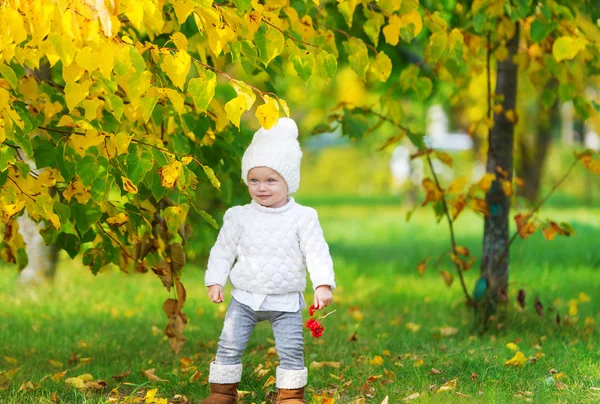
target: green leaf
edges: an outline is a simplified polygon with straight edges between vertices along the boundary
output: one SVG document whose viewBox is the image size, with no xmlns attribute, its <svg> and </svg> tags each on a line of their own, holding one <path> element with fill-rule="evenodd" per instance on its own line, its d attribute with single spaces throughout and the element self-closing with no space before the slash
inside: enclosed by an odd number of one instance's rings
<svg viewBox="0 0 600 404">
<path fill-rule="evenodd" d="M 338 3 L 337 7 L 339 12 L 344 18 L 348 26 L 348 27 L 352 28 L 353 17 L 356 7 L 362 1 L 358 0 L 345 0 L 345 1 Z"/>
<path fill-rule="evenodd" d="M 98 176 L 92 184 L 90 191 L 93 200 L 97 203 L 105 203 L 108 199 L 109 193 L 113 184 L 114 180 L 113 175 L 106 176 Z"/>
<path fill-rule="evenodd" d="M 431 79 L 427 77 L 420 77 L 413 83 L 413 88 L 415 92 L 420 100 L 425 100 L 431 93 L 433 86 Z"/>
<path fill-rule="evenodd" d="M 129 52 L 132 64 L 132 65 L 137 72 L 141 74 L 145 69 L 146 67 L 146 63 L 143 57 L 142 56 L 135 47 L 131 46 L 130 48 L 129 46 Z"/>
<path fill-rule="evenodd" d="M 13 149 L 7 146 L 1 145 L 0 148 L 0 172 L 4 172 L 8 167 L 8 163 L 14 160 L 14 153 Z"/>
<path fill-rule="evenodd" d="M 271 61 L 281 53 L 285 45 L 285 39 L 282 33 L 276 29 L 266 24 L 261 24 L 254 37 L 254 40 L 259 51 L 259 57 L 260 59 L 266 67 Z"/>
<path fill-rule="evenodd" d="M 363 27 L 364 31 L 367 36 L 371 41 L 377 47 L 380 34 L 381 28 L 385 22 L 385 18 L 382 14 L 373 12 L 370 17 L 364 25 Z M 367 10 L 366 8 L 363 10 Z"/>
<path fill-rule="evenodd" d="M 454 28 L 450 33 L 449 42 L 449 56 L 455 60 L 458 63 L 462 62 L 462 60 L 464 49 L 464 37 L 462 33 L 458 29 Z"/>
<path fill-rule="evenodd" d="M 426 150 L 427 148 L 424 141 L 424 136 L 415 134 L 409 131 L 407 131 L 407 135 L 409 138 L 412 144 L 418 148 L 420 150 Z"/>
<path fill-rule="evenodd" d="M 162 215 L 167 225 L 168 230 L 173 234 L 177 234 L 179 227 L 185 222 L 190 207 L 186 204 L 180 204 L 182 205 L 171 206 L 167 208 L 163 211 Z"/>
<path fill-rule="evenodd" d="M 349 40 L 343 43 L 344 49 L 349 54 L 348 58 L 350 63 L 350 67 L 364 80 L 366 79 L 366 74 L 368 69 L 369 63 L 368 51 L 367 47 L 363 41 L 357 38 L 350 38 Z"/>
<path fill-rule="evenodd" d="M 108 102 L 109 109 L 110 111 L 116 119 L 120 122 L 124 111 L 124 105 L 123 101 L 119 96 L 112 94 L 105 98 Z"/>
<path fill-rule="evenodd" d="M 102 212 L 96 203 L 90 200 L 86 205 L 82 205 L 78 203 L 71 203 L 71 208 L 75 222 L 77 228 L 81 234 L 85 234 L 89 230 L 90 226 L 98 221 L 102 217 Z"/>
<path fill-rule="evenodd" d="M 0 65 L 0 73 L 7 81 L 10 85 L 12 88 L 16 90 L 18 85 L 18 81 L 17 77 L 15 73 L 11 67 L 3 63 L 1 64 Z"/>
<path fill-rule="evenodd" d="M 289 58 L 292 62 L 295 70 L 303 81 L 307 82 L 312 73 L 315 62 L 314 54 L 310 51 L 305 49 L 299 49 L 296 45 L 292 39 L 288 39 L 286 43 L 288 48 Z"/>
<path fill-rule="evenodd" d="M 337 70 L 337 60 L 335 55 L 331 54 L 326 51 L 322 50 L 318 55 L 317 59 L 320 66 L 326 78 L 328 79 L 332 78 L 335 74 Z"/>
<path fill-rule="evenodd" d="M 246 12 L 251 10 L 252 8 L 251 4 L 251 0 L 233 0 L 233 1 L 236 6 L 237 11 L 242 13 L 246 13 Z"/>
<path fill-rule="evenodd" d="M 154 109 L 159 98 L 158 96 L 154 96 L 150 97 L 145 97 L 141 100 L 141 104 L 142 114 L 144 121 L 146 124 L 152 115 L 152 112 Z"/>
<path fill-rule="evenodd" d="M 558 28 L 558 23 L 553 21 L 549 23 L 545 23 L 536 18 L 531 25 L 530 30 L 531 38 L 534 42 L 538 43 L 542 41 L 551 33 Z"/>
<path fill-rule="evenodd" d="M 76 235 L 70 234 L 60 233 L 56 239 L 56 243 L 59 247 L 67 252 L 71 259 L 75 258 L 79 252 L 80 248 L 80 243 L 79 239 Z"/>
<path fill-rule="evenodd" d="M 217 178 L 213 170 L 213 169 L 206 165 L 202 165 L 202 167 L 207 176 L 212 184 L 215 188 L 220 189 L 220 182 Z"/>
<path fill-rule="evenodd" d="M 541 102 L 544 108 L 548 109 L 553 106 L 555 102 L 558 94 L 557 93 L 556 89 L 545 88 L 542 92 L 541 97 Z"/>
<path fill-rule="evenodd" d="M 16 257 L 16 263 L 19 271 L 27 267 L 28 263 L 28 257 L 25 249 L 20 247 L 17 251 Z"/>
<path fill-rule="evenodd" d="M 566 102 L 572 100 L 575 96 L 577 92 L 577 88 L 576 87 L 573 83 L 561 83 L 559 86 L 559 95 L 561 99 L 562 102 Z"/>
<path fill-rule="evenodd" d="M 91 155 L 87 155 L 77 163 L 76 169 L 76 173 L 79 177 L 85 186 L 90 186 L 96 177 L 97 169 L 97 163 L 95 158 Z"/>
<path fill-rule="evenodd" d="M 214 96 L 216 87 L 216 77 L 215 73 L 200 66 L 198 70 L 199 78 L 194 78 L 189 81 L 188 86 L 188 90 L 198 110 L 202 112 L 206 112 L 209 104 Z"/>
<path fill-rule="evenodd" d="M 392 69 L 392 63 L 389 57 L 382 51 L 377 54 L 375 62 L 370 65 L 371 70 L 375 73 L 379 81 L 383 82 L 387 81 L 391 73 Z"/>
<path fill-rule="evenodd" d="M 210 214 L 203 210 L 199 210 L 199 212 L 203 219 L 204 219 L 211 225 L 216 229 L 219 229 L 219 226 L 215 220 Z"/>
<path fill-rule="evenodd" d="M 128 154 L 126 159 L 127 171 L 127 177 L 137 186 L 142 179 L 143 179 L 147 172 L 151 170 L 153 166 L 153 156 L 150 151 L 144 150 L 139 157 L 136 153 Z"/>
<path fill-rule="evenodd" d="M 37 136 L 38 142 L 33 153 L 33 157 L 37 168 L 39 169 L 45 167 L 54 166 L 55 161 L 55 157 L 56 147 L 50 142 Z"/>
<path fill-rule="evenodd" d="M 164 197 L 166 190 L 161 184 L 161 178 L 156 169 L 151 169 L 147 174 L 144 180 L 144 182 L 152 194 L 156 201 L 160 201 Z"/>
<path fill-rule="evenodd" d="M 14 133 L 14 139 L 15 143 L 21 147 L 28 157 L 33 157 L 33 150 L 30 138 L 29 132 L 25 132 L 20 128 L 16 125 L 14 125 L 15 132 Z"/>
<path fill-rule="evenodd" d="M 93 275 L 97 275 L 98 271 L 105 265 L 104 256 L 101 249 L 96 248 L 91 248 L 86 250 L 82 258 L 82 263 L 87 266 L 89 266 L 91 270 Z"/>
<path fill-rule="evenodd" d="M 358 138 L 365 134 L 369 128 L 369 124 L 364 116 L 365 115 L 352 113 L 352 110 L 344 108 L 344 117 L 342 123 L 342 130 L 345 135 L 351 138 Z"/>
<path fill-rule="evenodd" d="M 574 98 L 573 103 L 575 110 L 579 116 L 583 121 L 587 120 L 590 116 L 591 110 L 591 104 L 583 97 L 578 96 Z"/>
<path fill-rule="evenodd" d="M 448 39 L 447 35 L 445 31 L 437 31 L 430 36 L 429 45 L 429 57 L 430 61 L 434 63 L 438 61 L 442 56 L 445 52 L 447 45 Z"/>
<path fill-rule="evenodd" d="M 74 155 L 74 151 L 70 147 L 65 145 L 62 149 L 62 153 L 57 151 L 55 154 L 55 160 L 57 167 L 58 167 L 62 177 L 64 178 L 65 182 L 70 182 L 75 174 L 76 165 Z"/>
</svg>

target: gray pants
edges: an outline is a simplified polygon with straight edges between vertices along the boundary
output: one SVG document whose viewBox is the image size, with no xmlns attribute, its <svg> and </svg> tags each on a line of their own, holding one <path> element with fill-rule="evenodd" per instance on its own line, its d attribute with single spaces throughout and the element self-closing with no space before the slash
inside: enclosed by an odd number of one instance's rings
<svg viewBox="0 0 600 404">
<path fill-rule="evenodd" d="M 242 354 L 245 349 L 251 334 L 257 322 L 269 320 L 274 333 L 276 349 L 280 357 L 280 368 L 288 370 L 301 370 L 305 368 L 304 363 L 302 317 L 300 309 L 296 312 L 256 311 L 232 298 L 226 315 L 222 332 L 220 338 L 215 362 L 220 365 L 231 365 L 240 364 Z"/>
</svg>

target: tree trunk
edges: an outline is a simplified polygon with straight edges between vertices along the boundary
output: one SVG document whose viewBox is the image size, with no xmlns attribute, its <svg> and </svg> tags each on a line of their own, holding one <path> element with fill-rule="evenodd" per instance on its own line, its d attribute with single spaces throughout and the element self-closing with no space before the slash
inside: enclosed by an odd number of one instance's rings
<svg viewBox="0 0 600 404">
<path fill-rule="evenodd" d="M 18 218 L 19 226 L 19 230 L 26 244 L 26 250 L 28 257 L 28 264 L 21 272 L 19 278 L 19 283 L 26 285 L 39 284 L 49 279 L 53 280 L 56 270 L 59 250 L 57 246 L 53 245 L 47 246 L 40 234 L 41 226 L 32 221 L 26 213 Z M 43 65 L 39 71 L 29 72 L 42 79 L 46 80 L 50 80 L 50 70 L 48 65 Z M 19 154 L 24 161 L 30 165 L 31 169 L 39 174 L 41 171 L 35 171 L 35 163 L 31 160 L 32 156 L 26 156 L 22 150 L 18 150 Z"/>
<path fill-rule="evenodd" d="M 503 177 L 498 168 L 507 176 L 503 178 L 512 182 L 514 133 L 514 123 L 507 119 L 505 112 L 494 115 L 494 125 L 489 137 L 486 171 L 497 176 L 486 196 L 486 200 L 490 214 L 485 220 L 481 274 L 487 281 L 486 305 L 483 319 L 486 323 L 489 315 L 495 312 L 499 303 L 506 300 L 509 271 L 509 255 L 506 251 L 509 240 L 509 222 L 510 198 L 504 193 L 499 179 Z M 517 23 L 515 35 L 507 44 L 509 55 L 505 61 L 497 63 L 496 97 L 500 96 L 504 97 L 503 111 L 516 110 L 517 78 L 517 66 L 513 62 L 513 57 L 517 52 L 519 40 L 519 26 Z"/>
<path fill-rule="evenodd" d="M 524 180 L 525 185 L 518 193 L 533 204 L 537 201 L 541 184 L 541 178 L 550 145 L 554 136 L 554 131 L 560 127 L 560 112 L 559 103 L 557 100 L 548 111 L 540 108 L 537 113 L 535 138 L 532 145 L 528 145 L 525 139 L 521 139 L 519 150 L 520 152 L 520 166 L 517 174 Z"/>
</svg>

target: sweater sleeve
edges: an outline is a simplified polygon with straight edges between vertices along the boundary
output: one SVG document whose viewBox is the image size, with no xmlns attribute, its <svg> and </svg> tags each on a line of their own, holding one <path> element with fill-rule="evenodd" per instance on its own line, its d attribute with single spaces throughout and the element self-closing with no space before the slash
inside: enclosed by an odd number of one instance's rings
<svg viewBox="0 0 600 404">
<path fill-rule="evenodd" d="M 240 207 L 234 207 L 227 210 L 224 216 L 224 221 L 216 241 L 210 252 L 207 269 L 205 273 L 205 286 L 219 285 L 224 286 L 227 281 L 232 266 L 236 258 L 237 252 L 237 248 L 240 236 L 237 223 Z"/>
<path fill-rule="evenodd" d="M 303 227 L 300 231 L 300 248 L 305 258 L 313 287 L 313 290 L 322 285 L 328 285 L 334 290 L 336 286 L 334 276 L 333 264 L 328 245 L 324 237 L 322 229 L 319 222 L 317 212 L 313 209 L 309 209 L 308 220 L 304 221 Z"/>
</svg>

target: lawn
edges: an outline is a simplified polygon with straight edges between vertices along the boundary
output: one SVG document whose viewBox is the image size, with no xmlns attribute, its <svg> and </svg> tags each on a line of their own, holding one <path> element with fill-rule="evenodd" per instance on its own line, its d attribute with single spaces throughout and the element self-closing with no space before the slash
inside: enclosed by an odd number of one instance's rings
<svg viewBox="0 0 600 404">
<path fill-rule="evenodd" d="M 329 402 L 318 397 L 334 397 L 336 403 L 381 403 L 387 395 L 391 404 L 413 397 L 416 402 L 598 402 L 600 398 L 600 346 L 597 326 L 600 322 L 600 208 L 565 208 L 544 210 L 544 217 L 571 221 L 578 235 L 546 242 L 540 234 L 514 244 L 511 256 L 509 306 L 500 329 L 480 335 L 472 329 L 472 312 L 466 307 L 457 278 L 449 289 L 440 276 L 440 269 L 453 270 L 448 259 L 438 268 L 431 264 L 422 278 L 416 270 L 417 264 L 428 255 L 437 256 L 449 247 L 447 224 L 436 224 L 429 210 L 418 211 L 407 224 L 405 210 L 389 198 L 382 201 L 353 201 L 352 205 L 337 201 L 316 205 L 333 256 L 339 288 L 334 292 L 334 303 L 326 311 L 336 311 L 322 321 L 326 329 L 322 338 L 316 340 L 305 329 L 305 358 L 309 371 L 308 397 L 315 402 Z M 4 267 L 0 287 L 0 403 L 100 403 L 144 397 L 158 387 L 156 397 L 179 403 L 184 395 L 195 404 L 207 395 L 208 364 L 213 358 L 226 306 L 210 304 L 203 286 L 203 268 L 189 266 L 182 277 L 189 296 L 184 310 L 190 318 L 186 343 L 180 354 L 172 353 L 162 331 L 167 322 L 160 306 L 168 295 L 158 278 L 151 274 L 125 275 L 113 269 L 94 276 L 79 263 L 63 260 L 54 285 L 26 291 L 16 286 L 16 270 Z M 238 389 L 248 392 L 241 402 L 260 404 L 275 386 L 269 384 L 277 358 L 269 325 L 259 323 L 244 355 L 244 376 Z M 468 247 L 477 258 L 481 250 L 482 221 L 474 215 L 466 215 L 457 222 L 458 244 Z M 88 388 L 75 388 L 67 379 L 88 373 L 96 383 L 88 383 Z M 520 367 L 504 366 L 515 354 L 515 350 L 523 353 L 528 361 Z M 465 275 L 470 290 L 478 276 L 478 260 Z M 521 311 L 514 297 L 521 287 L 526 293 L 526 309 Z M 536 296 L 542 302 L 544 316 L 539 318 L 532 304 Z M 164 381 L 151 380 L 141 372 L 151 369 Z M 560 326 L 556 321 L 557 312 L 561 317 Z"/>
</svg>

